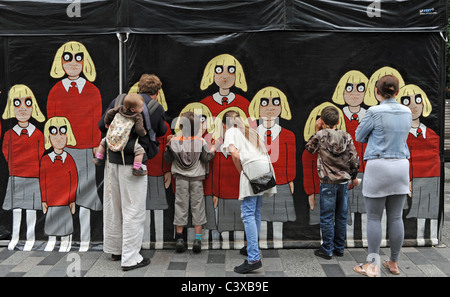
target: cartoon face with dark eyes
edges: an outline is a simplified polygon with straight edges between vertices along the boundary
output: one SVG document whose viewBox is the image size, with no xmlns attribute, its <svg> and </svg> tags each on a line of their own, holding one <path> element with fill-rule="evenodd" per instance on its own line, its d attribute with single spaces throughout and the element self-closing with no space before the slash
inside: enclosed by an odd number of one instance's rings
<svg viewBox="0 0 450 297">
<path fill-rule="evenodd" d="M 264 97 L 260 99 L 260 108 L 259 113 L 261 118 L 270 119 L 274 119 L 281 115 L 281 98 L 279 97 L 270 97 L 268 98 Z"/>
<path fill-rule="evenodd" d="M 58 126 L 60 127 L 54 126 L 50 126 L 49 129 L 49 136 L 50 142 L 52 145 L 54 149 L 62 149 L 66 146 L 67 142 L 67 126 L 63 125 L 65 126 Z"/>
<path fill-rule="evenodd" d="M 16 118 L 19 122 L 23 122 L 28 121 L 31 117 L 33 109 L 32 102 L 33 102 L 31 98 L 29 97 L 23 97 L 21 98 L 14 98 L 13 101 L 14 109 L 14 113 Z"/>
<path fill-rule="evenodd" d="M 228 89 L 235 85 L 236 77 L 236 67 L 231 65 L 232 66 L 222 65 L 216 65 L 215 69 L 214 80 L 214 81 L 217 85 L 218 86 L 223 89 Z"/>
<path fill-rule="evenodd" d="M 74 77 L 79 76 L 83 69 L 84 55 L 82 52 L 76 53 L 68 52 L 64 52 L 62 56 L 62 66 L 66 74 L 70 77 Z"/>
<path fill-rule="evenodd" d="M 359 106 L 363 102 L 365 94 L 366 88 L 366 87 L 365 83 L 346 83 L 343 96 L 346 104 L 350 106 Z"/>
<path fill-rule="evenodd" d="M 400 103 L 410 108 L 412 115 L 412 119 L 416 119 L 420 117 L 422 114 L 424 108 L 423 99 L 421 94 L 414 94 L 410 95 L 406 95 L 401 97 L 400 99 Z"/>
</svg>

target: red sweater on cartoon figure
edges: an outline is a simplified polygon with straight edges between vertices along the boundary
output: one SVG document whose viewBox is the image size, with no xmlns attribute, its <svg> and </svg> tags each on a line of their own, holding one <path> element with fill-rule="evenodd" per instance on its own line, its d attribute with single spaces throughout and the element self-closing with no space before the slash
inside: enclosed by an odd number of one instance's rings
<svg viewBox="0 0 450 297">
<path fill-rule="evenodd" d="M 60 156 L 58 156 L 53 152 L 42 158 L 40 166 L 40 183 L 42 202 L 46 202 L 49 207 L 54 206 L 61 206 L 68 205 L 73 202 L 75 202 L 78 179 L 77 169 L 74 161 L 70 154 L 64 153 Z"/>
<path fill-rule="evenodd" d="M 269 136 L 265 136 L 266 141 L 265 142 L 266 148 L 271 158 L 271 160 L 275 173 L 277 185 L 281 185 L 286 184 L 294 180 L 296 176 L 296 142 L 294 133 L 291 131 L 276 125 L 275 129 L 272 128 Z M 266 129 L 261 126 L 258 127 L 258 132 L 261 137 L 266 134 Z M 270 137 L 270 140 L 267 139 Z"/>
<path fill-rule="evenodd" d="M 366 161 L 364 161 L 364 154 L 367 143 L 361 143 L 356 141 L 355 138 L 355 132 L 361 120 L 365 113 L 365 110 L 361 108 L 361 112 L 358 114 L 359 113 L 354 113 L 352 114 L 348 109 L 344 108 L 343 110 L 345 117 L 344 115 L 345 120 L 346 130 L 352 137 L 354 144 L 360 160 L 361 160 L 360 165 L 359 172 L 364 172 L 366 163 Z"/>
<path fill-rule="evenodd" d="M 239 190 L 240 174 L 236 169 L 233 162 L 230 157 L 226 158 L 222 153 L 217 153 L 211 163 L 212 165 L 212 194 L 220 198 L 227 199 L 238 199 L 239 195 Z M 217 93 L 207 97 L 199 102 L 206 105 L 210 110 L 213 117 L 217 116 L 220 112 L 229 107 L 233 106 L 238 107 L 244 111 L 248 115 L 248 111 L 249 101 L 241 95 L 230 93 L 229 103 L 220 104 L 222 97 Z M 215 140 L 219 142 L 223 140 Z"/>
<path fill-rule="evenodd" d="M 148 160 L 147 163 L 147 171 L 149 176 L 153 176 L 155 177 L 162 176 L 166 173 L 171 171 L 171 164 L 166 162 L 163 156 L 164 155 L 164 151 L 167 143 L 167 136 L 172 134 L 171 133 L 171 129 L 168 123 L 166 121 L 165 124 L 167 128 L 166 134 L 160 137 L 155 138 L 158 140 L 159 144 L 159 151 L 157 155 L 153 158 Z"/>
<path fill-rule="evenodd" d="M 5 158 L 8 163 L 10 177 L 11 176 L 39 178 L 39 163 L 41 158 L 44 153 L 44 137 L 41 131 L 35 128 L 35 126 L 30 123 L 26 129 L 22 129 L 17 125 L 12 129 L 7 131 L 4 136 L 2 150 Z M 22 130 L 28 130 L 26 134 L 22 134 Z"/>
<path fill-rule="evenodd" d="M 418 127 L 421 129 L 417 132 L 411 130 L 408 136 L 407 143 L 410 153 L 410 179 L 414 178 L 433 177 L 440 177 L 440 161 L 439 146 L 440 140 L 438 135 L 431 129 L 422 124 Z"/>
<path fill-rule="evenodd" d="M 73 132 L 77 141 L 76 148 L 81 149 L 91 148 L 96 147 L 101 137 L 101 133 L 98 127 L 98 123 L 102 115 L 102 102 L 100 93 L 97 87 L 88 81 L 84 80 L 84 86 L 68 87 L 68 92 L 60 80 L 51 90 L 48 96 L 47 105 L 47 117 L 50 118 L 56 116 L 63 116 L 67 118 L 71 124 Z M 82 88 L 81 94 L 77 88 Z"/>
</svg>

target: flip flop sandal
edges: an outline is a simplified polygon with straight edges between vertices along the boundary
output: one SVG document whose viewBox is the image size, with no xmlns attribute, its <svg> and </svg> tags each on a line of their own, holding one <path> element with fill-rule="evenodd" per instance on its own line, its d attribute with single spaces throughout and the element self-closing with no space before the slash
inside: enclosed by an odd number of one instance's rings
<svg viewBox="0 0 450 297">
<path fill-rule="evenodd" d="M 395 271 L 391 270 L 389 265 L 388 260 L 384 260 L 383 262 L 383 266 L 389 270 L 391 274 L 395 275 L 399 275 L 400 273 L 400 271 L 399 270 Z"/>
<path fill-rule="evenodd" d="M 353 268 L 354 271 L 360 274 L 370 277 L 374 277 L 378 276 L 376 274 L 372 274 L 365 271 L 363 267 L 366 263 L 361 263 L 359 264 Z M 360 270 L 357 270 L 358 266 Z"/>
</svg>

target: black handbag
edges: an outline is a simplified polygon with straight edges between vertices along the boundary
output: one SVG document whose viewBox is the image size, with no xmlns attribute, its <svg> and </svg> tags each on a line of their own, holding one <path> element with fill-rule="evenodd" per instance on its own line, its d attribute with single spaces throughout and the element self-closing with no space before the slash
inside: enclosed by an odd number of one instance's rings
<svg viewBox="0 0 450 297">
<path fill-rule="evenodd" d="M 244 175 L 246 176 L 249 181 L 252 188 L 254 194 L 260 193 L 276 186 L 276 182 L 272 169 L 271 165 L 269 160 L 269 167 L 270 171 L 259 175 L 250 179 L 246 172 L 243 170 Z"/>
</svg>

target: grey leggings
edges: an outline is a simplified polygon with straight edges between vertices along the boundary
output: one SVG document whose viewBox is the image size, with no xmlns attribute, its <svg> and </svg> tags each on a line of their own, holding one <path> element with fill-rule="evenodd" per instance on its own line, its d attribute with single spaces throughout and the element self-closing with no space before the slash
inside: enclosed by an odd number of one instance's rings
<svg viewBox="0 0 450 297">
<path fill-rule="evenodd" d="M 367 215 L 367 228 L 368 250 L 369 254 L 374 253 L 379 254 L 379 251 L 382 238 L 382 230 L 381 221 L 384 208 L 386 207 L 388 230 L 390 249 L 391 251 L 390 260 L 394 262 L 398 262 L 399 255 L 404 239 L 404 228 L 402 216 L 403 208 L 406 198 L 406 194 L 402 195 L 395 195 L 377 198 L 371 198 L 365 197 L 365 204 Z"/>
</svg>

